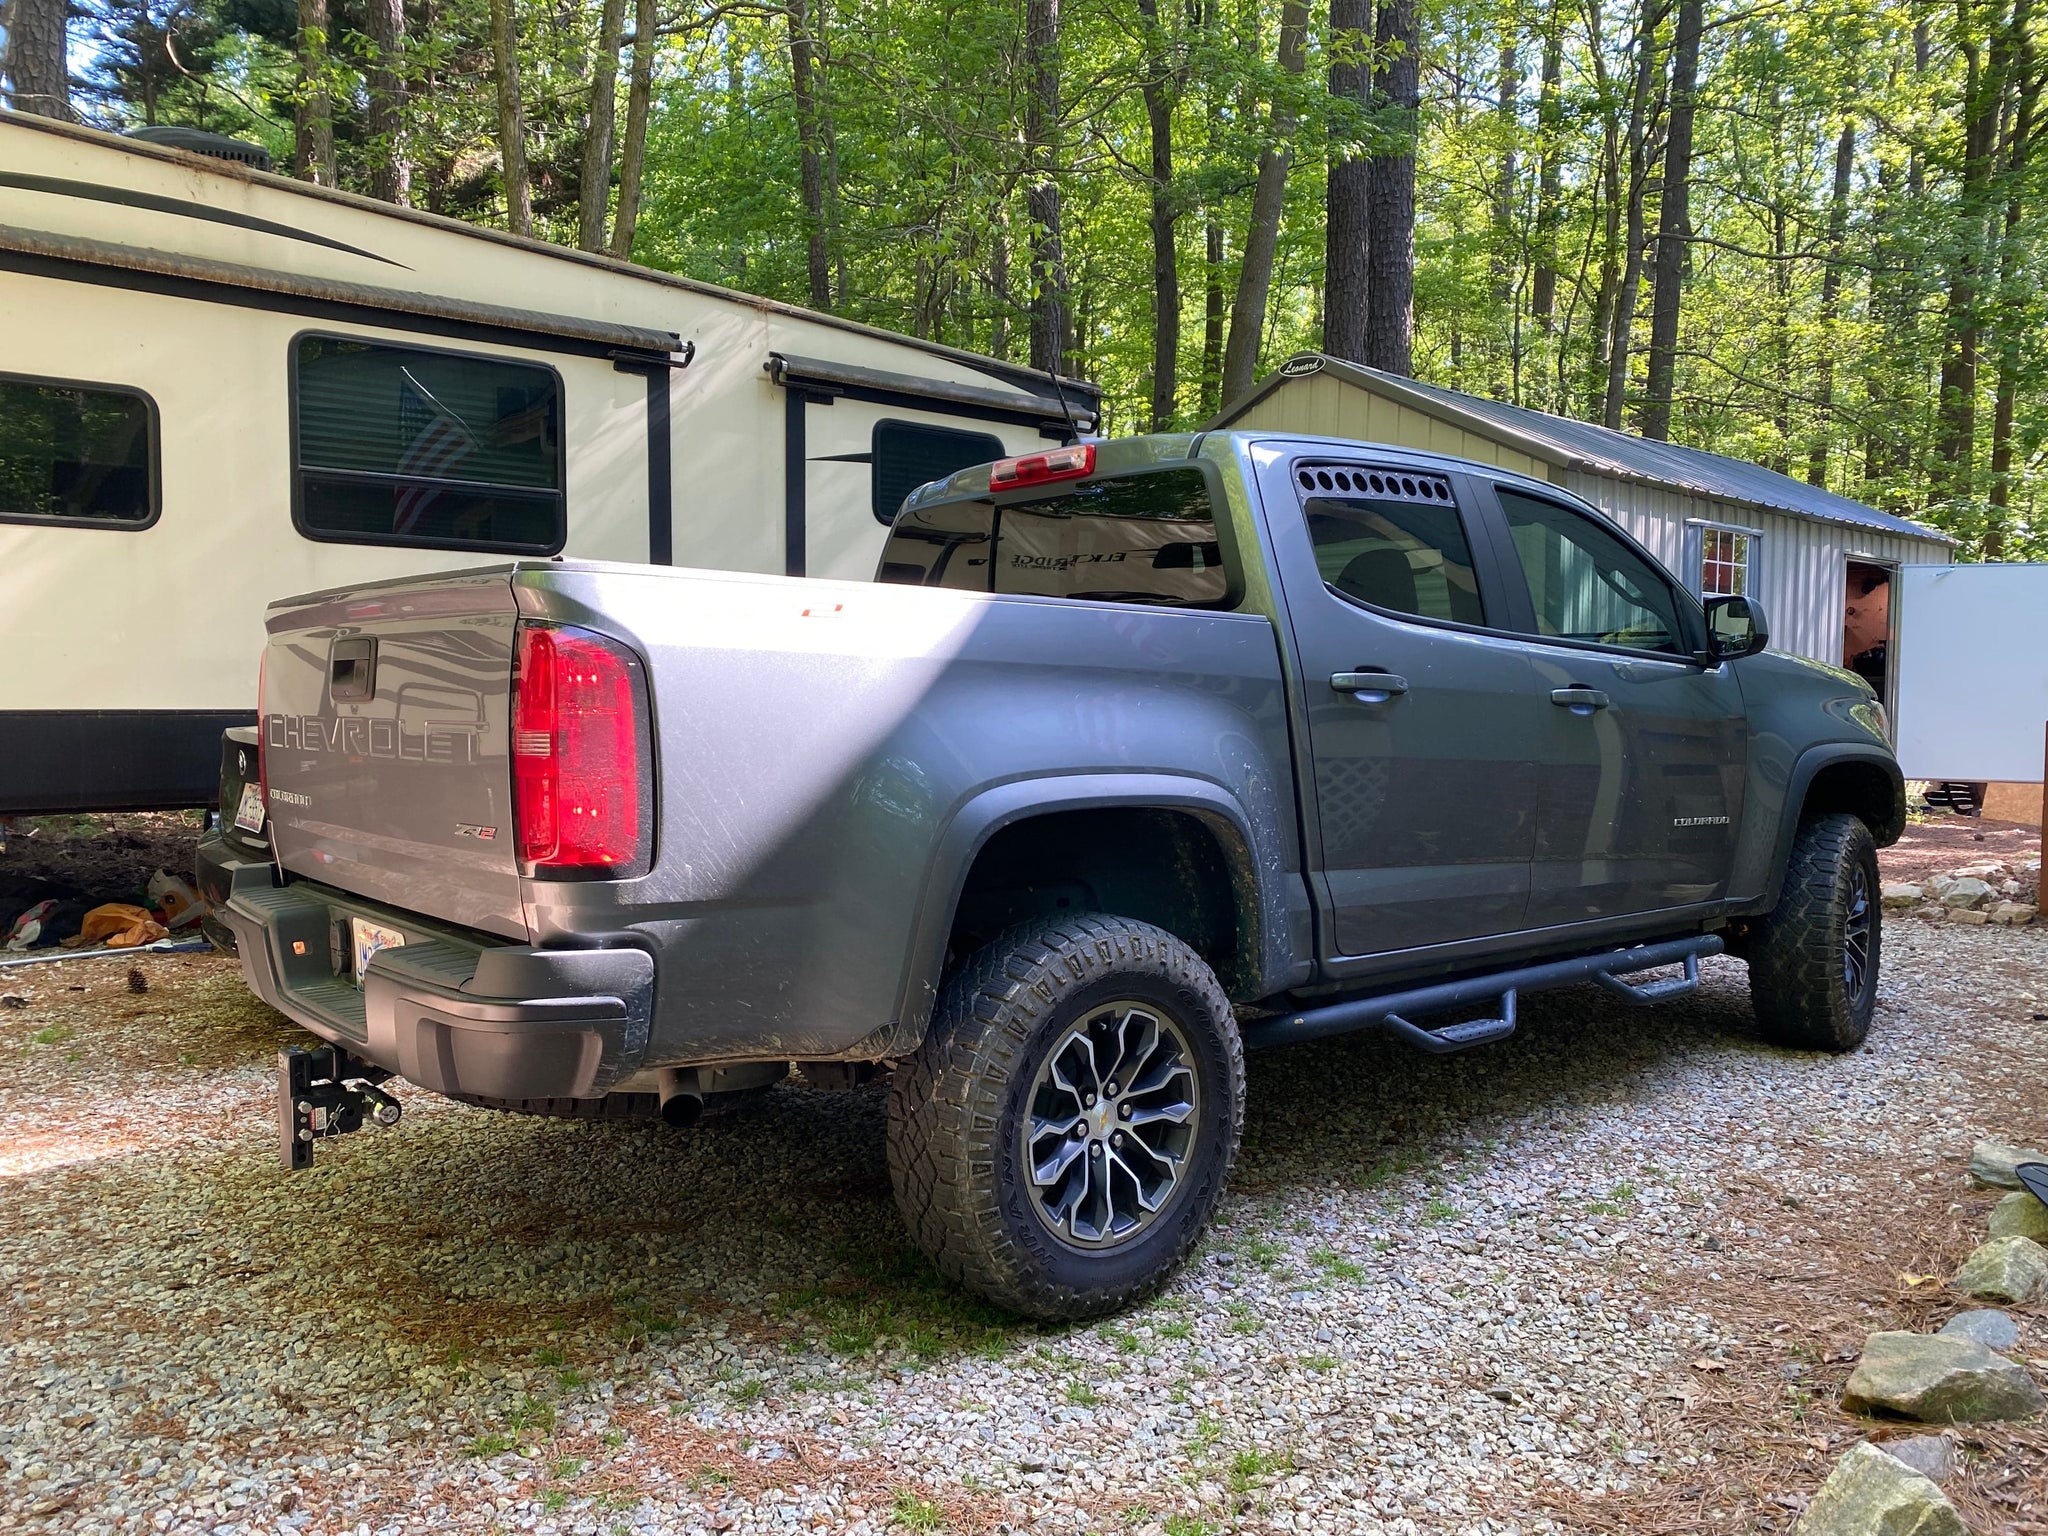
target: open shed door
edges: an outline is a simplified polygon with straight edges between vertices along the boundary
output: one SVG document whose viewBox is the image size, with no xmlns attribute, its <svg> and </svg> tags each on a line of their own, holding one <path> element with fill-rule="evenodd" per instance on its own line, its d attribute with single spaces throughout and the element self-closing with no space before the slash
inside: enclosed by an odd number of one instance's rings
<svg viewBox="0 0 2048 1536">
<path fill-rule="evenodd" d="M 1897 752 L 1906 777 L 1925 780 L 2039 782 L 2043 775 L 2044 728 L 2048 728 L 2048 564 L 1903 565 L 1898 587 Z"/>
</svg>

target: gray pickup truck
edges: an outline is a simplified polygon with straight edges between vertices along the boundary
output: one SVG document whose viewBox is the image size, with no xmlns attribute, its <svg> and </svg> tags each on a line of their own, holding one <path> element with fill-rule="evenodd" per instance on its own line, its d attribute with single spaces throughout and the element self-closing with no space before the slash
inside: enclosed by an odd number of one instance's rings
<svg viewBox="0 0 2048 1536">
<path fill-rule="evenodd" d="M 1881 708 L 1856 676 L 1766 650 L 1763 614 L 1742 597 L 1701 604 L 1608 520 L 1554 487 L 1477 464 L 1349 442 L 1221 432 L 1083 444 L 962 471 L 905 501 L 870 585 L 538 559 L 292 598 L 270 607 L 255 782 L 242 791 L 248 744 L 229 743 L 230 828 L 202 849 L 202 878 L 252 988 L 322 1040 L 280 1062 L 281 1150 L 297 1166 L 318 1138 L 398 1116 L 392 1076 L 472 1104 L 558 1115 L 658 1115 L 679 1124 L 800 1068 L 818 1086 L 890 1072 L 889 1164 L 905 1221 L 944 1273 L 1021 1314 L 1075 1318 L 1118 1308 L 1158 1287 L 1198 1240 L 1229 1174 L 1244 1118 L 1244 1049 L 1370 1027 L 1434 1052 L 1467 1048 L 1513 1032 L 1519 993 L 1584 980 L 1644 1003 L 1690 991 L 1706 954 L 1746 957 L 1762 1034 L 1791 1048 L 1846 1050 L 1870 1027 L 1881 944 L 1875 849 L 1901 833 L 1905 803 Z"/>
</svg>

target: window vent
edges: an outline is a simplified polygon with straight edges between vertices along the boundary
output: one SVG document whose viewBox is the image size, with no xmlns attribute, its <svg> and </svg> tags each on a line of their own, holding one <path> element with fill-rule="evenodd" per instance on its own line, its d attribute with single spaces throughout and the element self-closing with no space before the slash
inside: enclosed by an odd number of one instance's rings
<svg viewBox="0 0 2048 1536">
<path fill-rule="evenodd" d="M 1295 482 L 1305 495 L 1330 494 L 1360 496 L 1449 506 L 1455 503 L 1449 480 L 1439 475 L 1387 468 L 1373 468 L 1352 464 L 1324 464 L 1308 463 L 1295 466 Z"/>
<path fill-rule="evenodd" d="M 174 125 L 157 125 L 126 130 L 124 136 L 141 141 L 247 165 L 262 172 L 272 170 L 270 153 L 260 145 L 214 133 Z"/>
</svg>

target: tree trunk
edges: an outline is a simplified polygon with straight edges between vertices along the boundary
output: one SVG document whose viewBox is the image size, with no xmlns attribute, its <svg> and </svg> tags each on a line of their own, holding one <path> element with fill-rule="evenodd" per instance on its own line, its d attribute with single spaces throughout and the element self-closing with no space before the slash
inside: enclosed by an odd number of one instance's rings
<svg viewBox="0 0 2048 1536">
<path fill-rule="evenodd" d="M 1025 71 L 1027 86 L 1025 117 L 1026 206 L 1030 221 L 1032 299 L 1030 339 L 1031 366 L 1049 372 L 1065 372 L 1071 347 L 1068 282 L 1062 242 L 1058 144 L 1060 121 L 1060 0 L 1027 0 L 1025 18 Z"/>
<path fill-rule="evenodd" d="M 295 138 L 294 175 L 323 186 L 334 186 L 332 106 L 328 83 L 330 26 L 327 0 L 298 0 L 296 46 L 298 69 L 298 90 L 294 113 Z"/>
<path fill-rule="evenodd" d="M 1502 312 L 1515 301 L 1515 273 L 1518 262 L 1515 220 L 1519 175 L 1518 166 L 1520 57 L 1511 15 L 1507 34 L 1499 46 L 1496 73 L 1495 129 L 1498 139 L 1495 180 L 1492 202 L 1492 249 L 1490 263 L 1495 307 Z"/>
<path fill-rule="evenodd" d="M 1957 10 L 1965 68 L 1961 186 L 1952 217 L 1960 233 L 1951 263 L 1945 312 L 1948 339 L 1941 366 L 1936 452 L 1939 493 L 1955 501 L 1969 498 L 1975 487 L 1974 459 L 1982 318 L 1980 298 L 2002 116 L 2015 35 L 2023 30 L 2028 0 L 2015 0 L 2015 33 L 2008 33 L 2003 17 L 1994 12 L 1989 46 L 1975 33 L 1974 0 L 1960 0 Z"/>
<path fill-rule="evenodd" d="M 1856 132 L 1854 119 L 1845 116 L 1837 142 L 1830 199 L 1827 258 L 1821 286 L 1819 324 L 1820 353 L 1814 390 L 1818 415 L 1809 452 L 1806 478 L 1809 484 L 1822 487 L 1826 486 L 1834 400 L 1834 356 L 1847 233 L 1849 204 L 1855 156 Z"/>
<path fill-rule="evenodd" d="M 990 287 L 994 311 L 989 348 L 989 355 L 1005 361 L 1010 359 L 1010 328 L 1013 305 L 1010 277 L 1011 238 L 1007 211 L 999 208 L 993 221 L 990 261 Z"/>
<path fill-rule="evenodd" d="M 1324 352 L 1347 361 L 1364 362 L 1366 355 L 1370 233 L 1369 214 L 1370 163 L 1362 156 L 1346 154 L 1334 157 L 1328 172 L 1323 342 Z M 1329 90 L 1335 105 L 1362 116 L 1369 106 L 1371 0 L 1331 0 Z"/>
<path fill-rule="evenodd" d="M 2016 0 L 2012 32 L 2016 40 L 2014 77 L 2020 82 L 2019 98 L 2011 117 L 2003 179 L 2008 187 L 2000 249 L 1999 295 L 1993 318 L 1997 360 L 1986 524 L 1982 544 L 1982 557 L 1989 562 L 2005 558 L 2012 493 L 2015 417 L 2026 335 L 2025 278 L 2020 267 L 2027 257 L 2022 190 L 2027 184 L 2039 96 L 2044 83 L 2037 69 L 2028 23 L 2029 0 Z"/>
<path fill-rule="evenodd" d="M 583 251 L 596 252 L 604 249 L 610 189 L 616 109 L 617 66 L 624 20 L 624 0 L 602 0 L 596 46 L 592 60 L 592 72 L 579 181 L 578 245 Z"/>
<path fill-rule="evenodd" d="M 1648 147 L 1653 88 L 1658 68 L 1656 33 L 1664 14 L 1664 0 L 1645 0 L 1639 25 L 1627 136 L 1629 167 L 1625 207 L 1624 263 L 1613 311 L 1613 330 L 1608 352 L 1602 422 L 1611 429 L 1620 429 L 1627 392 L 1629 363 L 1646 243 L 1645 195 L 1650 157 Z"/>
<path fill-rule="evenodd" d="M 497 102 L 497 126 L 508 229 L 519 236 L 532 235 L 531 186 L 525 152 L 525 128 L 519 71 L 516 21 L 513 11 L 514 0 L 491 0 L 490 13 Z"/>
<path fill-rule="evenodd" d="M 1412 374 L 1415 189 L 1415 154 L 1419 109 L 1419 33 L 1417 0 L 1381 0 L 1377 15 L 1373 99 L 1376 116 L 1385 131 L 1380 151 L 1371 158 L 1366 363 L 1383 371 L 1406 377 Z"/>
<path fill-rule="evenodd" d="M 367 103 L 365 123 L 371 143 L 370 193 L 374 198 L 402 206 L 409 206 L 411 170 L 404 123 L 406 93 L 403 56 L 406 38 L 406 20 L 402 0 L 367 0 L 365 11 L 366 30 L 374 58 L 365 72 Z"/>
<path fill-rule="evenodd" d="M 9 0 L 5 17 L 6 43 L 3 69 L 11 87 L 9 101 L 14 110 L 67 121 L 75 118 L 70 106 L 66 26 L 68 11 L 66 0 Z"/>
<path fill-rule="evenodd" d="M 1205 223 L 1204 321 L 1201 390 L 1201 412 L 1205 421 L 1220 409 L 1226 310 L 1223 277 L 1226 256 L 1224 231 L 1213 215 Z"/>
<path fill-rule="evenodd" d="M 1260 157 L 1246 239 L 1224 352 L 1221 398 L 1224 409 L 1249 392 L 1254 381 L 1262 345 L 1286 181 L 1291 163 L 1290 140 L 1297 124 L 1293 105 L 1280 95 L 1269 112 L 1269 145 Z M 1282 0 L 1277 52 L 1279 67 L 1286 76 L 1299 76 L 1305 68 L 1306 0 Z"/>
<path fill-rule="evenodd" d="M 825 205 L 825 177 L 817 83 L 816 41 L 807 0 L 785 0 L 792 76 L 792 92 L 798 133 L 800 184 L 805 216 L 806 264 L 810 303 L 815 309 L 828 309 L 832 304 L 831 265 Z"/>
<path fill-rule="evenodd" d="M 1153 261 L 1153 332 L 1150 431 L 1165 431 L 1173 424 L 1177 411 L 1177 370 L 1180 341 L 1181 299 L 1177 262 L 1178 198 L 1174 184 L 1172 129 L 1176 84 L 1157 0 L 1137 0 L 1145 31 L 1146 75 L 1142 90 L 1150 140 L 1150 227 Z"/>
<path fill-rule="evenodd" d="M 1538 105 L 1537 143 L 1540 160 L 1531 281 L 1531 314 L 1540 333 L 1547 337 L 1554 333 L 1558 275 L 1558 235 L 1561 218 L 1562 163 L 1564 159 L 1560 89 L 1563 20 L 1553 4 L 1544 37 Z"/>
<path fill-rule="evenodd" d="M 629 83 L 627 128 L 621 152 L 619 193 L 609 252 L 617 260 L 631 261 L 640 205 L 650 104 L 652 61 L 658 42 L 658 22 L 654 0 L 636 0 L 632 63 Z"/>
<path fill-rule="evenodd" d="M 1655 256 L 1650 345 L 1646 378 L 1646 397 L 1638 425 L 1643 436 L 1657 440 L 1669 439 L 1683 283 L 1688 266 L 1689 200 L 1696 85 L 1703 18 L 1703 0 L 1680 0 L 1673 52 L 1672 77 L 1659 228 Z"/>
</svg>

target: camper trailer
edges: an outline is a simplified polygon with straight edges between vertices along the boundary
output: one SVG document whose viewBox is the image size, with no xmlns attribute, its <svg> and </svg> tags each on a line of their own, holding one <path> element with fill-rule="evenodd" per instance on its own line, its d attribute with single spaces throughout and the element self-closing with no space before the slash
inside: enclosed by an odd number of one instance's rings
<svg viewBox="0 0 2048 1536">
<path fill-rule="evenodd" d="M 1093 430 L 1100 392 L 1075 381 L 676 277 L 293 181 L 233 159 L 8 113 L 0 120 L 0 813 L 206 805 L 215 793 L 221 729 L 254 718 L 264 605 L 273 597 L 527 554 L 848 577 L 871 575 L 893 513 L 910 488 L 965 466 Z"/>
</svg>

